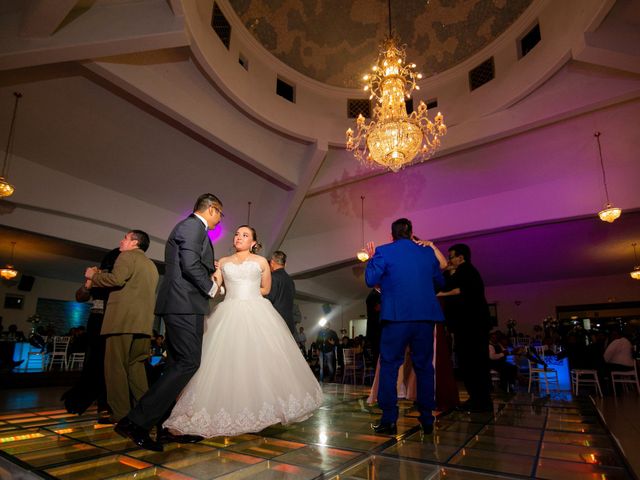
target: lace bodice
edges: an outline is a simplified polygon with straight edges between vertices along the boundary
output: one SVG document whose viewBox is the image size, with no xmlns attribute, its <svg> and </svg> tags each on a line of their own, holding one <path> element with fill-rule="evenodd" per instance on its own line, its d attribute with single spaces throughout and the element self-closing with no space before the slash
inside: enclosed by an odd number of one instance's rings
<svg viewBox="0 0 640 480">
<path fill-rule="evenodd" d="M 226 291 L 226 295 L 225 300 L 230 299 L 250 299 L 261 298 L 260 289 L 262 272 L 258 262 L 251 260 L 247 260 L 239 264 L 228 262 L 223 265 L 222 269 Z"/>
</svg>

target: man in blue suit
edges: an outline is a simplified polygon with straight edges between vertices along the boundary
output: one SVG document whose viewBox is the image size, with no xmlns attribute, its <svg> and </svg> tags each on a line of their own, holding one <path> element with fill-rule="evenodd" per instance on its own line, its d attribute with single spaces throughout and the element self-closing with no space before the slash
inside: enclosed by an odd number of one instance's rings
<svg viewBox="0 0 640 480">
<path fill-rule="evenodd" d="M 380 422 L 372 427 L 376 433 L 397 434 L 396 424 L 398 417 L 396 382 L 399 368 L 403 364 L 406 347 L 410 346 L 412 360 L 417 379 L 417 406 L 420 413 L 419 420 L 426 434 L 433 432 L 433 419 L 432 411 L 435 406 L 433 355 L 433 342 L 434 322 L 442 322 L 444 317 L 436 297 L 436 287 L 442 287 L 444 283 L 439 264 L 433 249 L 416 244 L 412 239 L 412 224 L 408 219 L 402 218 L 393 222 L 391 229 L 393 242 L 375 249 L 373 242 L 367 245 L 371 259 L 367 265 L 365 273 L 366 284 L 370 287 L 377 285 L 381 287 L 381 307 L 380 318 L 382 325 L 380 349 L 380 376 L 378 403 L 383 412 Z"/>
</svg>

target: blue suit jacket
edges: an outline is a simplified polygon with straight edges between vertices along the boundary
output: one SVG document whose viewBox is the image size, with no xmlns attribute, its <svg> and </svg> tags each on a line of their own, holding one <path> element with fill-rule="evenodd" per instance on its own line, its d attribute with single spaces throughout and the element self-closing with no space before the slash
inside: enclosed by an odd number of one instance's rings
<svg viewBox="0 0 640 480">
<path fill-rule="evenodd" d="M 366 284 L 370 287 L 380 285 L 382 294 L 380 319 L 390 321 L 423 321 L 427 320 L 439 322 L 444 320 L 443 314 L 435 295 L 436 287 L 443 287 L 444 281 L 438 261 L 432 248 L 419 246 L 409 239 L 400 239 L 391 243 L 378 247 L 367 265 L 365 273 Z"/>
</svg>

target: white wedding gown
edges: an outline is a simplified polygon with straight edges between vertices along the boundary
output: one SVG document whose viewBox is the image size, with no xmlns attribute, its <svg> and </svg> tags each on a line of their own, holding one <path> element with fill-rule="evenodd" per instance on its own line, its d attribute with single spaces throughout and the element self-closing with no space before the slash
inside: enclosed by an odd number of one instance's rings
<svg viewBox="0 0 640 480">
<path fill-rule="evenodd" d="M 309 417 L 323 402 L 322 391 L 282 317 L 260 293 L 261 271 L 258 262 L 249 260 L 239 264 L 228 262 L 222 268 L 227 293 L 225 298 L 205 321 L 202 358 L 200 368 L 183 391 L 164 426 L 174 431 L 206 437 L 230 436 L 259 431 L 279 422 L 284 424 L 301 421 Z"/>
</svg>

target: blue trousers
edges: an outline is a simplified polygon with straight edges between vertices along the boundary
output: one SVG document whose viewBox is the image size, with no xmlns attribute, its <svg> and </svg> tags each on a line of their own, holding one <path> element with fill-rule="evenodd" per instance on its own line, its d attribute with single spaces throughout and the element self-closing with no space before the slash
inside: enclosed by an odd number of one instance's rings
<svg viewBox="0 0 640 480">
<path fill-rule="evenodd" d="M 398 371 L 404 360 L 406 346 L 410 347 L 412 360 L 417 382 L 417 407 L 420 413 L 419 421 L 423 424 L 433 424 L 433 418 L 432 411 L 435 407 L 435 393 L 433 359 L 433 344 L 434 322 L 383 322 L 380 349 L 380 373 L 378 397 L 378 403 L 383 412 L 382 423 L 395 423 L 398 418 L 397 393 L 397 383 Z"/>
</svg>

